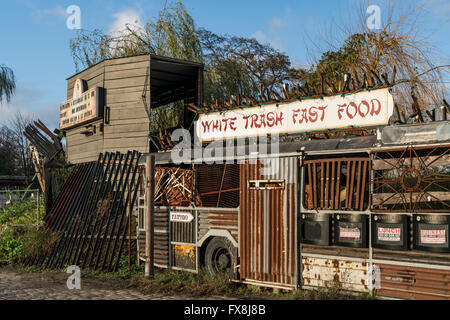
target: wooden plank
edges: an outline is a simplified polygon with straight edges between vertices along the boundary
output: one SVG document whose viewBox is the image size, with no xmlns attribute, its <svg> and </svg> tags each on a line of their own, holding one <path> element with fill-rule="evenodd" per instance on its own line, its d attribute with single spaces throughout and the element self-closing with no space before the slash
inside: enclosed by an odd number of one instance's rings
<svg viewBox="0 0 450 320">
<path fill-rule="evenodd" d="M 350 179 L 354 179 L 353 178 L 351 175 L 352 161 L 347 161 L 347 169 L 346 186 L 346 193 L 345 208 L 349 208 L 349 193 Z"/>
<path fill-rule="evenodd" d="M 77 146 L 88 145 L 95 143 L 100 143 L 103 141 L 103 137 L 99 135 L 96 137 L 95 135 L 90 137 L 85 137 L 84 135 L 78 134 L 80 135 L 70 137 L 68 136 L 67 135 L 66 140 L 67 148 L 70 149 Z"/>
<path fill-rule="evenodd" d="M 97 160 L 98 158 L 98 153 L 94 152 L 89 152 L 91 153 L 78 153 L 72 157 L 71 154 L 68 154 L 68 161 L 73 164 L 83 163 L 88 162 L 92 162 Z"/>
<path fill-rule="evenodd" d="M 334 209 L 339 209 L 340 201 L 340 185 L 341 167 L 341 163 L 343 163 L 339 160 L 336 174 L 337 177 L 336 181 L 335 198 L 335 205 Z"/>
<path fill-rule="evenodd" d="M 367 168 L 369 164 L 369 161 L 364 161 L 363 174 L 361 192 L 360 206 L 359 210 L 362 211 L 364 210 L 364 205 L 365 193 L 367 181 L 367 175 L 368 171 Z"/>
<path fill-rule="evenodd" d="M 140 56 L 127 57 L 123 58 L 119 58 L 107 60 L 105 62 L 107 66 L 113 66 L 117 65 L 128 64 L 145 61 L 148 62 L 150 61 L 150 55 L 138 55 Z"/>
<path fill-rule="evenodd" d="M 318 204 L 317 193 L 318 193 L 317 186 L 317 174 L 316 163 L 313 163 L 312 169 L 313 179 L 312 178 L 313 184 L 312 184 L 313 186 L 312 191 L 314 199 L 314 208 L 318 208 L 319 202 Z"/>
<path fill-rule="evenodd" d="M 135 92 L 142 94 L 143 88 L 141 87 L 129 87 L 125 88 L 109 88 L 107 91 L 108 98 L 110 96 L 118 95 L 122 95 Z M 148 87 L 147 92 L 150 93 L 150 89 Z"/>
<path fill-rule="evenodd" d="M 144 109 L 144 105 L 142 99 L 142 88 L 139 88 L 139 89 L 131 92 L 119 94 L 111 94 L 111 91 L 108 91 L 107 96 L 107 100 L 106 104 L 110 107 L 122 106 L 126 106 L 132 104 L 138 105 Z M 147 96 L 148 98 L 149 96 L 149 92 Z M 136 87 L 132 87 L 133 89 Z"/>
<path fill-rule="evenodd" d="M 135 69 L 142 69 L 146 70 L 150 66 L 149 61 L 143 61 L 139 62 L 135 62 L 124 64 L 108 65 L 107 64 L 105 68 L 106 72 L 110 72 L 123 71 Z"/>
<path fill-rule="evenodd" d="M 109 89 L 114 88 L 136 87 L 140 87 L 142 89 L 143 89 L 145 84 L 145 76 L 139 76 L 137 77 L 133 77 L 120 79 L 112 80 L 105 81 L 105 88 Z"/>
<path fill-rule="evenodd" d="M 120 148 L 126 148 L 127 150 L 131 150 L 135 148 L 142 148 L 147 146 L 148 144 L 146 137 L 139 137 L 137 138 L 133 137 L 129 137 L 131 138 L 110 139 L 106 139 L 104 140 L 103 149 L 106 150 L 116 150 Z"/>
<path fill-rule="evenodd" d="M 354 195 L 356 202 L 354 208 L 358 209 L 359 211 L 360 207 L 360 196 L 361 188 L 362 170 L 363 163 L 361 161 L 357 161 L 356 163 L 358 167 L 357 171 L 356 180 L 357 178 L 356 189 Z"/>
<path fill-rule="evenodd" d="M 143 123 L 129 124 L 115 125 L 113 126 L 109 125 L 105 125 L 104 130 L 104 135 L 110 137 L 109 135 L 111 134 L 127 132 L 141 132 L 145 131 L 148 133 L 149 128 L 148 121 L 149 120 L 145 121 L 141 122 Z"/>
<path fill-rule="evenodd" d="M 331 187 L 330 202 L 330 208 L 332 209 L 336 209 L 335 186 L 335 178 L 336 174 L 335 172 L 335 168 L 337 164 L 336 162 L 331 162 L 331 166 L 332 166 L 330 183 Z"/>
<path fill-rule="evenodd" d="M 323 161 L 320 165 L 321 169 L 320 182 L 320 208 L 324 208 L 324 178 L 325 180 L 324 174 L 325 176 L 324 167 L 324 163 Z"/>
<path fill-rule="evenodd" d="M 81 145 L 71 146 L 70 145 L 69 150 L 70 154 L 78 154 L 94 152 L 98 154 L 102 152 L 102 149 L 103 145 L 102 141 L 97 141 L 99 142 L 86 143 Z"/>
<path fill-rule="evenodd" d="M 109 81 L 110 80 L 114 80 L 128 78 L 142 76 L 146 76 L 147 72 L 146 68 L 131 68 L 129 69 L 116 71 L 112 71 L 108 70 L 105 74 L 105 80 Z"/>
<path fill-rule="evenodd" d="M 131 131 L 125 132 L 127 131 L 115 133 L 110 133 L 106 135 L 105 136 L 105 140 L 113 139 L 130 138 L 140 138 L 147 139 L 148 134 L 148 130 L 144 131 Z"/>
<path fill-rule="evenodd" d="M 88 79 L 99 70 L 104 70 L 104 61 L 101 62 L 84 70 L 83 70 L 78 73 L 73 75 L 68 78 L 67 79 L 68 83 L 70 81 L 76 82 L 74 81 L 79 78 L 87 80 Z"/>
<path fill-rule="evenodd" d="M 145 123 L 146 122 L 142 121 L 142 118 L 132 118 L 128 119 L 111 119 L 110 124 L 111 126 L 120 125 L 127 125 L 131 124 L 133 125 Z M 148 120 L 147 121 L 148 123 Z"/>
<path fill-rule="evenodd" d="M 140 106 L 132 106 L 124 108 L 115 107 L 111 107 L 110 112 L 110 121 L 113 122 L 116 120 L 139 119 L 135 122 L 137 123 L 147 123 L 149 122 L 147 113 L 143 106 L 142 105 Z"/>
</svg>

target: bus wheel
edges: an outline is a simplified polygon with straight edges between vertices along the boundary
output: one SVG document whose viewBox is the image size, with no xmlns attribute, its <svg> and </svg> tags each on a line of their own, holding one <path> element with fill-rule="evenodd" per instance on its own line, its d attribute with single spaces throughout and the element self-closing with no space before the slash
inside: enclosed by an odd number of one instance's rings
<svg viewBox="0 0 450 320">
<path fill-rule="evenodd" d="M 216 237 L 211 240 L 207 246 L 205 253 L 205 266 L 207 270 L 210 275 L 216 275 L 214 274 L 224 273 L 228 274 L 229 278 L 233 280 L 234 274 L 234 267 L 236 259 L 234 246 L 232 244 L 227 238 Z"/>
</svg>

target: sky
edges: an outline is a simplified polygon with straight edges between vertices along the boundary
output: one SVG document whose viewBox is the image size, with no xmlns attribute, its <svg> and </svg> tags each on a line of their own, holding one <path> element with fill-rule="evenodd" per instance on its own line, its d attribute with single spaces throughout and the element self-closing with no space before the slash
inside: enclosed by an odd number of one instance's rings
<svg viewBox="0 0 450 320">
<path fill-rule="evenodd" d="M 53 129 L 58 126 L 59 104 L 66 99 L 66 79 L 75 73 L 75 66 L 70 53 L 69 42 L 76 34 L 76 30 L 69 29 L 66 24 L 69 14 L 65 11 L 72 5 L 79 6 L 81 15 L 81 28 L 88 30 L 100 29 L 105 33 L 112 33 L 122 29 L 126 23 L 145 22 L 155 17 L 164 4 L 164 0 L 78 1 L 72 0 L 18 0 L 12 1 L 0 0 L 0 63 L 11 68 L 15 72 L 17 89 L 10 103 L 0 102 L 0 124 L 6 124 L 17 111 L 40 119 Z M 273 0 L 182 0 L 183 4 L 194 19 L 197 27 L 202 27 L 216 33 L 255 38 L 287 54 L 294 65 L 306 67 L 310 64 L 310 54 L 316 43 L 320 43 L 319 33 L 326 36 L 332 34 L 336 31 L 322 32 L 334 26 L 332 30 L 352 24 L 350 16 L 361 3 L 366 4 L 363 0 L 316 0 L 312 1 L 292 0 L 277 1 Z M 440 64 L 450 63 L 450 0 L 417 0 L 425 9 L 419 13 L 420 17 L 427 21 L 426 30 L 430 32 L 430 41 L 443 59 Z M 387 16 L 386 0 L 370 0 L 369 5 L 379 5 L 382 20 Z M 409 5 L 410 0 L 391 0 L 393 4 Z M 445 79 L 450 89 L 450 74 Z"/>
</svg>

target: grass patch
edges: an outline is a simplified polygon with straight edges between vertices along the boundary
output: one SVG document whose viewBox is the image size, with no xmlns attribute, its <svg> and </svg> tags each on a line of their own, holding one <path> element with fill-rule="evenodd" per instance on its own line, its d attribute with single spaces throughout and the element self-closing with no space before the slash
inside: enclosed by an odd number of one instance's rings
<svg viewBox="0 0 450 320">
<path fill-rule="evenodd" d="M 36 227 L 37 219 L 37 205 L 36 200 L 32 200 L 14 203 L 13 205 L 0 209 L 0 261 L 12 264 L 22 261 L 24 257 L 24 248 L 33 247 L 31 250 L 37 249 L 38 246 L 45 244 L 43 242 L 44 236 L 38 237 L 36 235 L 42 232 Z M 41 217 L 38 219 L 41 220 L 44 212 L 42 198 L 41 205 Z M 32 247 L 30 241 L 34 241 L 35 242 Z"/>
<path fill-rule="evenodd" d="M 196 298 L 215 297 L 226 297 L 242 299 L 261 300 L 303 300 L 307 301 L 314 300 L 373 300 L 377 297 L 367 294 L 361 294 L 357 295 L 349 293 L 338 288 L 323 288 L 312 290 L 302 290 L 274 293 L 272 289 L 241 284 L 229 281 L 226 274 L 219 274 L 211 277 L 208 272 L 203 269 L 197 274 L 181 271 L 155 268 L 155 276 L 151 279 L 144 278 L 144 264 L 139 265 L 133 264 L 129 271 L 128 266 L 127 257 L 122 257 L 119 270 L 116 272 L 109 272 L 89 270 L 82 270 L 82 279 L 93 277 L 97 279 L 104 280 L 104 282 L 111 281 L 124 288 L 137 290 L 144 294 L 157 294 L 167 296 L 180 296 Z M 34 273 L 49 274 L 66 273 L 66 268 L 57 270 L 51 269 L 41 269 L 35 266 L 29 267 L 17 266 L 15 270 L 20 273 Z"/>
</svg>

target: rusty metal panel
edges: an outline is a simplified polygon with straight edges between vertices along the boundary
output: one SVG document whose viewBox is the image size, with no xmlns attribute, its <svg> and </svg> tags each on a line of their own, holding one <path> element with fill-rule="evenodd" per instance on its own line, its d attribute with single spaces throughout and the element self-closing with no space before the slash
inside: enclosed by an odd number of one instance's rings
<svg viewBox="0 0 450 320">
<path fill-rule="evenodd" d="M 155 227 L 154 234 L 155 244 L 154 249 L 155 259 L 155 265 L 163 267 L 168 267 L 169 265 L 169 214 L 168 210 L 163 209 L 155 208 Z"/>
<path fill-rule="evenodd" d="M 368 280 L 369 281 L 367 272 L 368 270 L 366 262 L 344 260 L 345 258 L 341 260 L 311 257 L 304 256 L 302 259 L 303 267 L 302 277 L 304 286 L 314 287 L 337 288 L 351 291 L 367 293 L 369 292 Z"/>
<path fill-rule="evenodd" d="M 171 241 L 173 242 L 184 243 L 195 243 L 195 225 L 196 221 L 194 220 L 188 223 L 178 222 L 171 222 Z M 179 211 L 181 210 L 176 210 Z"/>
<path fill-rule="evenodd" d="M 306 168 L 305 173 L 305 201 L 304 206 L 310 210 L 314 209 L 319 210 L 336 210 L 363 211 L 368 208 L 368 194 L 369 190 L 368 185 L 369 157 L 348 157 L 344 158 L 335 158 L 307 160 L 303 163 Z"/>
<path fill-rule="evenodd" d="M 199 209 L 198 212 L 199 227 L 198 230 L 199 234 L 198 239 L 200 239 L 205 236 L 208 231 L 213 230 L 227 230 L 232 235 L 236 242 L 238 242 L 238 217 L 239 211 L 238 209 L 234 210 L 207 209 L 206 209 Z"/>
<path fill-rule="evenodd" d="M 216 164 L 210 165 L 202 164 L 200 165 L 196 165 L 197 185 L 198 196 L 196 200 L 197 207 L 212 208 L 218 207 L 223 208 L 235 208 L 239 207 L 239 164 Z"/>
<path fill-rule="evenodd" d="M 410 147 L 378 151 L 373 151 L 371 164 L 372 176 L 372 188 L 371 192 L 372 202 L 372 210 L 379 212 L 450 212 L 450 146 L 443 145 L 436 147 Z"/>
<path fill-rule="evenodd" d="M 175 267 L 190 270 L 196 270 L 196 249 L 194 245 L 172 245 L 173 266 Z"/>
<path fill-rule="evenodd" d="M 297 281 L 296 274 L 296 235 L 298 179 L 298 158 L 281 158 L 271 160 L 270 164 L 266 163 L 265 168 L 269 165 L 271 171 L 270 175 L 263 175 L 261 170 L 264 166 L 262 162 L 246 162 L 241 165 L 241 173 L 240 184 L 241 190 L 240 223 L 240 275 L 242 281 L 249 280 L 253 281 L 266 282 L 295 286 Z M 262 189 L 254 190 L 248 188 L 250 180 L 284 180 L 285 189 Z"/>
<path fill-rule="evenodd" d="M 381 280 L 380 289 L 376 291 L 378 296 L 390 297 L 403 299 L 422 300 L 428 299 L 437 300 L 450 300 L 450 270 L 442 270 L 430 268 L 423 268 L 383 264 L 377 264 L 381 272 Z"/>
</svg>

